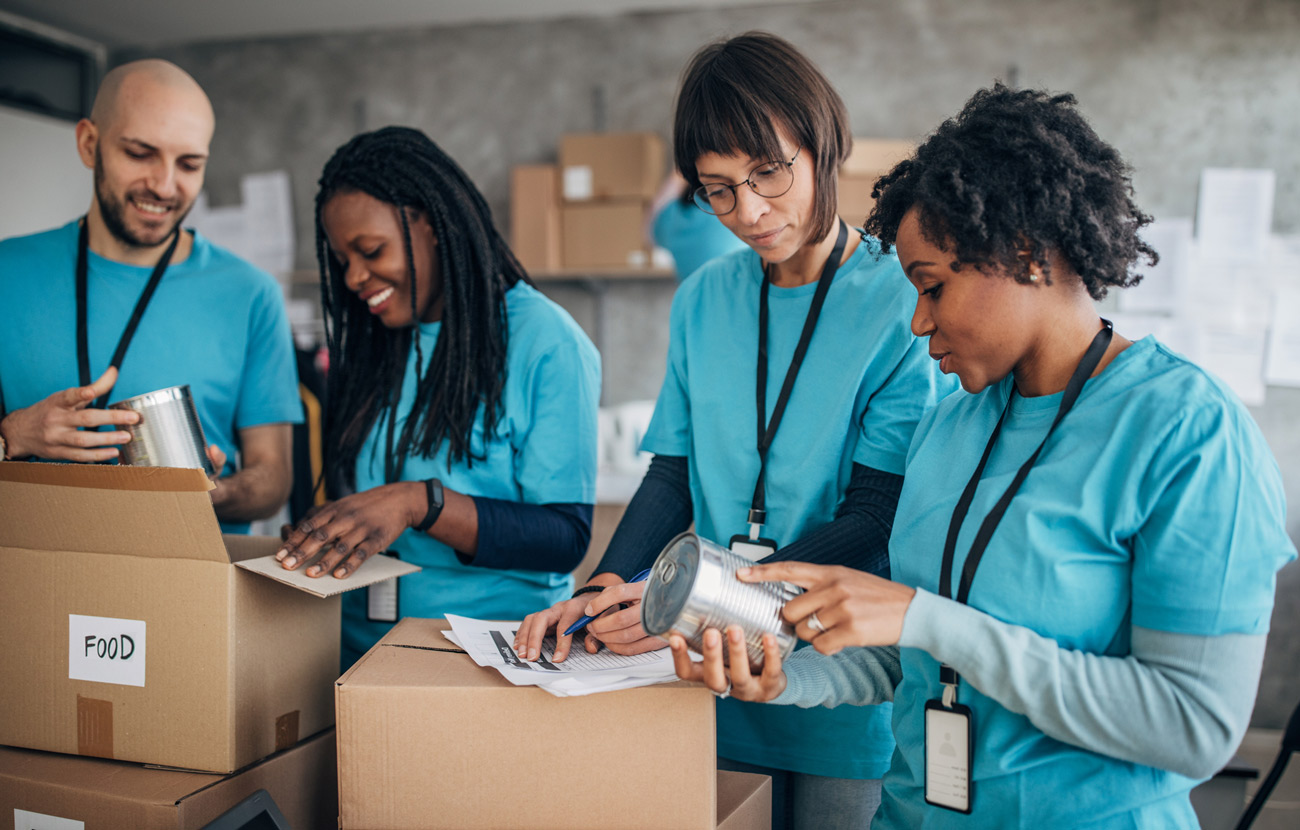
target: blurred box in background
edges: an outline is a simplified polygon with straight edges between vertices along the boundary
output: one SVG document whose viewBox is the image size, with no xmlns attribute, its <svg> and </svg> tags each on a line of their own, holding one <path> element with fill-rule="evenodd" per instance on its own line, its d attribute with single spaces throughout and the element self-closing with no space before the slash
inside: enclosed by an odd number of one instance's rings
<svg viewBox="0 0 1300 830">
<path fill-rule="evenodd" d="M 564 200 L 581 201 L 617 198 L 653 199 L 665 175 L 665 144 L 656 132 L 598 133 L 566 134 L 561 137 L 559 152 Z"/>
<path fill-rule="evenodd" d="M 339 737 L 340 826 L 346 830 L 382 828 L 488 828 L 593 830 L 647 828 L 714 830 L 718 813 L 713 696 L 702 686 L 680 682 L 577 697 L 555 697 L 539 689 L 512 685 L 497 672 L 480 666 L 442 636 L 446 621 L 406 618 L 395 627 L 339 680 L 336 689 Z"/>
<path fill-rule="evenodd" d="M 569 269 L 600 268 L 647 268 L 650 262 L 650 249 L 644 235 L 646 203 L 638 199 L 621 199 L 578 204 L 566 204 L 562 209 L 563 247 L 563 265 Z"/>
<path fill-rule="evenodd" d="M 559 166 L 553 165 L 521 165 L 513 168 L 511 176 L 511 247 L 525 270 L 544 272 L 560 270 L 562 263 Z"/>
<path fill-rule="evenodd" d="M 332 728 L 229 776 L 175 770 L 153 769 L 130 763 L 0 747 L 0 817 L 14 816 L 15 827 L 59 830 L 198 830 L 260 789 L 267 791 L 293 830 L 334 830 L 337 826 L 337 787 L 335 733 Z"/>
<path fill-rule="evenodd" d="M 874 200 L 871 195 L 876 180 L 914 152 L 917 144 L 909 141 L 854 138 L 852 151 L 840 170 L 838 186 L 838 213 L 850 227 L 860 228 L 874 206 Z"/>
</svg>

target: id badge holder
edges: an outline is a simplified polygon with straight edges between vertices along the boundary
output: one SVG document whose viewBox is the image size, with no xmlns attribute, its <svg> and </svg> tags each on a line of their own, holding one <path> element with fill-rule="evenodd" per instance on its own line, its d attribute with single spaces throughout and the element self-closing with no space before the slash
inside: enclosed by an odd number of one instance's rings
<svg viewBox="0 0 1300 830">
<path fill-rule="evenodd" d="M 400 618 L 400 596 L 398 586 L 399 578 L 392 578 L 379 583 L 375 583 L 367 587 L 367 620 L 373 622 L 396 623 Z M 395 551 L 384 551 L 385 555 L 400 559 L 400 554 Z"/>
<path fill-rule="evenodd" d="M 773 539 L 762 537 L 754 537 L 744 534 L 737 534 L 732 536 L 729 542 L 729 549 L 733 552 L 739 554 L 752 562 L 756 562 L 778 551 L 778 546 Z"/>
<path fill-rule="evenodd" d="M 971 814 L 972 795 L 971 770 L 973 756 L 972 751 L 971 712 L 967 706 L 953 702 L 945 707 L 944 701 L 931 699 L 925 703 L 925 801 L 929 804 L 965 814 Z"/>
</svg>

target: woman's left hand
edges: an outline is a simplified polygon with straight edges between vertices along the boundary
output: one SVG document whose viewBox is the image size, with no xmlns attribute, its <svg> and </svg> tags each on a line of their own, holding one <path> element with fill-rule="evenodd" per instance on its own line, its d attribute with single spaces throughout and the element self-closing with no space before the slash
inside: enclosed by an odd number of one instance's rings
<svg viewBox="0 0 1300 830">
<path fill-rule="evenodd" d="M 813 645 L 820 654 L 834 654 L 846 647 L 895 645 L 900 637 L 906 612 L 915 593 L 915 589 L 864 572 L 841 566 L 828 566 L 792 561 L 785 561 L 738 569 L 737 576 L 742 582 L 789 582 L 805 589 L 804 593 L 789 601 L 782 611 L 783 617 L 795 625 L 796 634 Z"/>
<path fill-rule="evenodd" d="M 423 481 L 388 484 L 344 497 L 320 507 L 299 522 L 290 532 L 275 556 L 285 569 L 293 570 L 323 553 L 319 561 L 310 566 L 304 573 L 311 578 L 331 573 L 337 578 L 347 578 L 370 557 L 388 548 L 395 539 L 423 515 L 426 497 Z"/>
</svg>

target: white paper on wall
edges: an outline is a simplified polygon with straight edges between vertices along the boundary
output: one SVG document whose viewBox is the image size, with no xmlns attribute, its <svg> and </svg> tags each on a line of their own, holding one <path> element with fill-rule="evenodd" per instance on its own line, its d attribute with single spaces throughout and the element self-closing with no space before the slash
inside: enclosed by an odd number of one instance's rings
<svg viewBox="0 0 1300 830">
<path fill-rule="evenodd" d="M 1268 255 L 1275 185 L 1275 171 L 1263 169 L 1204 168 L 1201 176 L 1196 223 L 1196 236 L 1204 255 L 1243 261 L 1262 262 Z"/>
<path fill-rule="evenodd" d="M 1264 370 L 1264 379 L 1270 385 L 1300 387 L 1300 287 L 1286 287 L 1278 291 L 1274 305 L 1274 312 L 1270 327 L 1267 361 Z"/>
<path fill-rule="evenodd" d="M 1181 296 L 1187 285 L 1193 226 L 1191 218 L 1158 219 L 1140 233 L 1142 238 L 1156 249 L 1160 259 L 1156 266 L 1141 264 L 1138 269 L 1143 276 L 1139 285 L 1118 291 L 1119 309 L 1124 312 L 1153 312 L 1174 314 L 1181 306 Z"/>
<path fill-rule="evenodd" d="M 1198 333 L 1198 364 L 1219 377 L 1249 406 L 1262 406 L 1265 401 L 1264 366 L 1265 334 L 1262 328 L 1245 330 L 1222 327 L 1203 326 Z"/>
</svg>

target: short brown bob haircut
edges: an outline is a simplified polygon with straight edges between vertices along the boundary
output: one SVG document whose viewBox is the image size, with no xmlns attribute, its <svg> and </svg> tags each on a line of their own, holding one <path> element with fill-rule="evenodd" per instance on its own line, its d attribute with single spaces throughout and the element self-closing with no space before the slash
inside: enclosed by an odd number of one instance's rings
<svg viewBox="0 0 1300 830">
<path fill-rule="evenodd" d="M 744 155 L 762 161 L 782 159 L 777 129 L 786 132 L 804 151 L 799 158 L 813 163 L 815 202 L 811 219 L 810 241 L 820 241 L 837 222 L 837 172 L 850 151 L 852 139 L 847 112 L 842 100 L 821 71 L 788 41 L 765 32 L 751 32 L 707 45 L 694 55 L 685 71 L 677 100 L 673 135 L 675 162 L 688 183 L 689 193 L 700 187 L 696 162 L 703 154 Z"/>
</svg>

